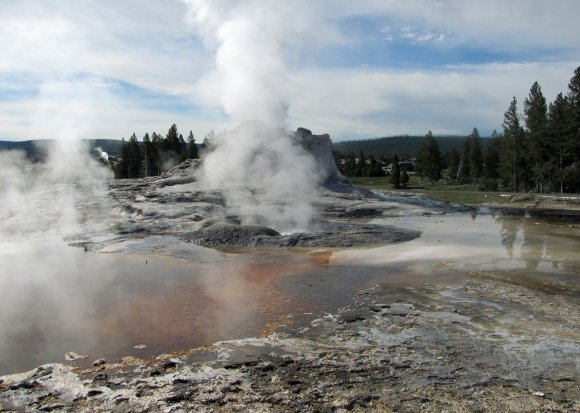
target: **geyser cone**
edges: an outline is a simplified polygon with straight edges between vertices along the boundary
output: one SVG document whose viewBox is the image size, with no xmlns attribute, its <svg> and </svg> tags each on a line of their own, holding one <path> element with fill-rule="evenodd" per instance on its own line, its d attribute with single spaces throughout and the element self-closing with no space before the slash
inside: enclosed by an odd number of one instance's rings
<svg viewBox="0 0 580 413">
<path fill-rule="evenodd" d="M 314 158 L 292 139 L 284 129 L 271 126 L 263 122 L 244 122 L 229 134 L 221 137 L 218 141 L 215 151 L 209 154 L 203 164 L 202 181 L 211 188 L 223 191 L 226 201 L 229 213 L 237 215 L 243 224 L 264 225 L 274 228 L 281 232 L 307 230 L 311 228 L 316 215 L 313 204 L 317 196 L 317 189 L 320 179 Z"/>
</svg>

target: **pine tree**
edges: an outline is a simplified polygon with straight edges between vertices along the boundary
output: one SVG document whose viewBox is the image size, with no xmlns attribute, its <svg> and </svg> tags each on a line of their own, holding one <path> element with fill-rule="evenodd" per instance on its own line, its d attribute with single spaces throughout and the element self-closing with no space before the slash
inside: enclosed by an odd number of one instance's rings
<svg viewBox="0 0 580 413">
<path fill-rule="evenodd" d="M 448 173 L 448 178 L 452 181 L 458 180 L 458 174 L 460 162 L 461 157 L 457 149 L 454 146 L 446 155 L 447 159 Z"/>
<path fill-rule="evenodd" d="M 501 142 L 502 137 L 494 129 L 484 155 L 483 169 L 484 187 L 488 190 L 497 190 L 497 181 L 500 177 L 499 173 Z"/>
<path fill-rule="evenodd" d="M 161 175 L 161 153 L 163 146 L 163 139 L 160 134 L 153 132 L 151 138 L 151 154 L 152 158 L 151 167 L 153 175 Z"/>
<path fill-rule="evenodd" d="M 173 151 L 174 154 L 179 154 L 180 147 L 179 136 L 176 125 L 172 124 L 168 131 L 166 135 L 167 144 L 166 145 L 168 151 Z"/>
<path fill-rule="evenodd" d="M 188 148 L 187 150 L 188 158 L 192 159 L 196 159 L 200 156 L 199 155 L 197 147 L 194 136 L 192 131 L 190 131 L 187 141 Z"/>
<path fill-rule="evenodd" d="M 574 125 L 574 109 L 569 99 L 560 93 L 549 107 L 548 123 L 549 127 L 548 129 L 555 149 L 554 154 L 554 169 L 553 173 L 555 181 L 558 182 L 557 190 L 562 194 L 565 189 L 565 184 L 573 180 L 573 170 L 575 142 Z"/>
<path fill-rule="evenodd" d="M 399 159 L 397 154 L 395 154 L 394 159 L 393 157 L 390 179 L 393 189 L 400 189 L 401 187 L 401 173 L 399 163 Z"/>
<path fill-rule="evenodd" d="M 545 177 L 549 169 L 549 161 L 551 157 L 551 146 L 547 134 L 547 105 L 538 82 L 535 82 L 532 86 L 528 97 L 524 103 L 525 124 L 527 129 L 527 148 L 528 152 L 525 157 L 528 164 L 531 168 L 532 176 L 537 192 L 543 192 Z"/>
<path fill-rule="evenodd" d="M 178 154 L 180 162 L 186 161 L 187 157 L 187 145 L 182 135 L 180 133 L 178 138 L 179 142 L 179 149 Z"/>
<path fill-rule="evenodd" d="M 142 160 L 140 147 L 136 137 L 135 133 L 133 133 L 127 144 L 127 178 L 138 178 L 141 166 L 141 160 Z"/>
<path fill-rule="evenodd" d="M 575 71 L 568 85 L 569 89 L 568 97 L 573 108 L 575 121 L 574 124 L 574 132 L 575 136 L 574 143 L 574 162 L 570 169 L 572 174 L 571 181 L 572 186 L 574 186 L 577 192 L 580 191 L 580 65 Z"/>
<path fill-rule="evenodd" d="M 468 139 L 470 141 L 468 157 L 469 171 L 469 177 L 472 182 L 478 182 L 482 176 L 483 172 L 483 167 L 482 150 L 481 139 L 477 128 L 474 128 L 471 134 Z"/>
<path fill-rule="evenodd" d="M 518 192 L 520 184 L 522 172 L 522 158 L 521 154 L 523 135 L 524 132 L 520 124 L 519 117 L 517 110 L 517 99 L 514 97 L 508 109 L 504 114 L 502 148 L 500 155 L 500 169 L 501 177 L 505 185 L 512 188 L 514 192 Z"/>
<path fill-rule="evenodd" d="M 143 148 L 144 152 L 143 156 L 144 162 L 144 169 L 145 177 L 153 175 L 153 163 L 152 144 L 148 133 L 146 133 L 143 138 Z"/>
<path fill-rule="evenodd" d="M 417 157 L 417 165 L 418 173 L 421 177 L 426 178 L 433 182 L 437 181 L 441 176 L 442 161 L 438 143 L 434 138 L 430 130 L 425 137 Z"/>
</svg>

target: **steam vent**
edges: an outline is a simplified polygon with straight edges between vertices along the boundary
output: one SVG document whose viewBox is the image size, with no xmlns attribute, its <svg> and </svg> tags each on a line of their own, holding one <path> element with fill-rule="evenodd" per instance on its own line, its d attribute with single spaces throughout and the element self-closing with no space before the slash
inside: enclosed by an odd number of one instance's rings
<svg viewBox="0 0 580 413">
<path fill-rule="evenodd" d="M 290 136 L 300 144 L 309 155 L 313 157 L 320 175 L 320 185 L 310 201 L 314 212 L 308 228 L 290 230 L 275 227 L 260 214 L 242 214 L 235 210 L 220 188 L 205 188 L 200 180 L 203 160 L 190 160 L 170 170 L 161 177 L 118 181 L 113 182 L 111 194 L 117 203 L 117 218 L 116 225 L 120 234 L 124 237 L 149 234 L 154 235 L 172 234 L 187 242 L 203 246 L 256 247 L 341 247 L 368 245 L 378 245 L 412 239 L 419 236 L 419 232 L 389 226 L 341 222 L 342 218 L 360 218 L 380 216 L 385 208 L 378 195 L 352 186 L 336 167 L 332 154 L 329 134 L 315 135 L 307 129 L 300 128 Z M 250 198 L 246 203 L 250 204 L 248 210 L 253 211 L 264 207 L 262 199 Z M 278 200 L 273 199 L 268 207 L 278 208 Z M 99 248 L 94 245 L 88 245 L 92 248 Z"/>
</svg>

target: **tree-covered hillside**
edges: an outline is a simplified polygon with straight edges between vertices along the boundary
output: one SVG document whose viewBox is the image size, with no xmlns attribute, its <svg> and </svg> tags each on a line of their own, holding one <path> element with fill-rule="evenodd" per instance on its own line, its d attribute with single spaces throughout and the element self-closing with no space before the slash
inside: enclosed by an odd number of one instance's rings
<svg viewBox="0 0 580 413">
<path fill-rule="evenodd" d="M 358 154 L 362 151 L 366 155 L 371 155 L 378 159 L 382 158 L 387 159 L 391 159 L 396 155 L 403 160 L 416 157 L 424 140 L 425 136 L 395 136 L 393 137 L 385 137 L 373 139 L 348 141 L 333 143 L 333 150 L 343 155 L 352 154 Z M 436 136 L 437 140 L 443 153 L 448 152 L 455 148 L 459 150 L 462 146 L 467 138 L 466 136 Z"/>
</svg>

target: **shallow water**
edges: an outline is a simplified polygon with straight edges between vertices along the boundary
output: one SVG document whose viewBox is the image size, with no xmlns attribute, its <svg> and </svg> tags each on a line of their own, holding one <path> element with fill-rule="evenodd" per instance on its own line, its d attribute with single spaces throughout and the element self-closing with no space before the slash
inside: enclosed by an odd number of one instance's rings
<svg viewBox="0 0 580 413">
<path fill-rule="evenodd" d="M 45 363 L 62 361 L 65 353 L 71 351 L 89 356 L 85 363 L 101 358 L 114 359 L 129 355 L 148 357 L 161 353 L 188 349 L 221 340 L 252 336 L 272 330 L 267 326 L 304 321 L 348 303 L 359 289 L 379 283 L 395 286 L 421 284 L 452 284 L 474 271 L 491 272 L 507 281 L 545 292 L 578 298 L 580 287 L 580 229 L 571 222 L 542 220 L 524 216 L 504 216 L 483 210 L 477 214 L 451 214 L 439 216 L 378 219 L 372 222 L 422 230 L 424 235 L 414 241 L 375 248 L 335 251 L 273 250 L 241 254 L 221 252 L 182 243 L 169 237 L 151 237 L 115 244 L 96 254 L 67 246 L 59 236 L 41 236 L 31 239 L 0 243 L 0 302 L 4 303 L 0 317 L 0 373 L 19 371 Z"/>
<path fill-rule="evenodd" d="M 428 217 L 406 217 L 372 220 L 376 224 L 389 224 L 422 231 L 422 237 L 406 243 L 359 251 L 345 251 L 335 254 L 335 259 L 371 265 L 391 265 L 395 263 L 405 263 L 410 266 L 421 267 L 423 262 L 435 261 L 441 266 L 463 271 L 518 270 L 548 273 L 561 276 L 573 285 L 580 280 L 580 226 L 573 220 L 550 220 L 522 215 L 504 215 L 498 212 L 482 209 L 469 214 L 459 213 Z"/>
<path fill-rule="evenodd" d="M 162 353 L 202 346 L 223 339 L 257 336 L 270 323 L 277 321 L 280 316 L 300 308 L 309 311 L 308 303 L 302 303 L 299 296 L 290 296 L 271 285 L 276 279 L 306 271 L 321 264 L 320 254 L 266 254 L 228 255 L 209 250 L 192 256 L 194 261 L 152 254 L 86 253 L 81 249 L 69 247 L 55 239 L 40 238 L 12 248 L 2 248 L 0 255 L 0 301 L 4 304 L 0 316 L 0 372 L 4 373 L 26 369 L 48 362 L 62 361 L 66 351 L 89 356 L 87 361 L 99 358 L 116 359 L 129 355 L 147 357 Z M 177 248 L 169 253 L 183 257 L 186 252 Z M 139 350 L 134 346 L 147 346 Z"/>
</svg>

